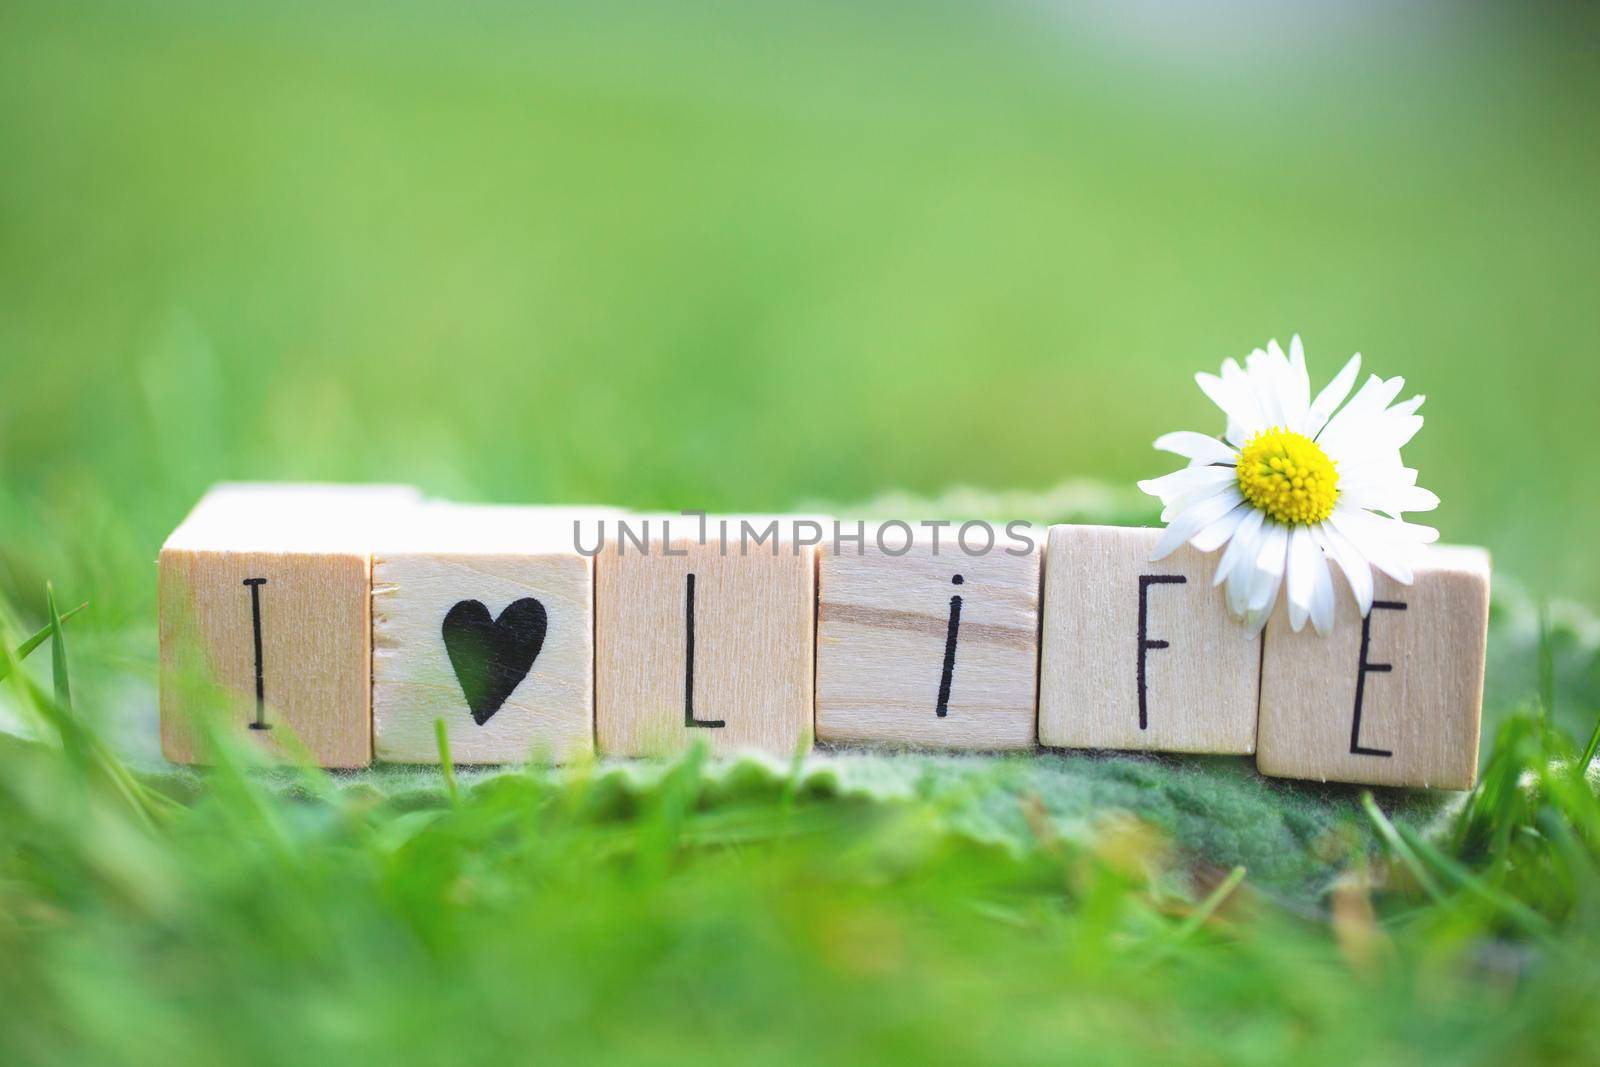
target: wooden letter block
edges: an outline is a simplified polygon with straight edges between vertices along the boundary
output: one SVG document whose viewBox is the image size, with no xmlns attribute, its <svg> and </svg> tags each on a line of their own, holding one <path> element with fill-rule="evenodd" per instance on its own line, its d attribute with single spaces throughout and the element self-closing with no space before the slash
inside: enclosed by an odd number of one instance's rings
<svg viewBox="0 0 1600 1067">
<path fill-rule="evenodd" d="M 1046 554 L 1039 730 L 1041 743 L 1048 746 L 1245 755 L 1254 750 L 1261 643 L 1227 612 L 1222 591 L 1211 586 L 1216 560 L 1186 546 L 1159 562 L 1148 559 L 1161 530 L 1094 526 L 1052 526 Z"/>
<path fill-rule="evenodd" d="M 387 762 L 438 763 L 435 720 L 444 720 L 453 762 L 467 764 L 514 763 L 538 757 L 563 763 L 593 752 L 594 605 L 592 559 L 576 550 L 574 522 L 593 528 L 597 509 L 437 505 L 422 509 L 416 522 L 382 541 L 373 559 L 373 709 L 376 759 Z M 585 532 L 582 544 L 593 545 L 593 534 Z"/>
<path fill-rule="evenodd" d="M 370 562 L 375 533 L 417 507 L 417 493 L 403 487 L 223 485 L 208 494 L 161 548 L 159 562 L 162 746 L 168 760 L 193 763 L 198 757 L 193 729 L 197 716 L 222 714 L 221 721 L 249 734 L 272 752 L 293 752 L 298 746 L 321 765 L 338 768 L 364 767 L 371 761 L 370 678 Z"/>
<path fill-rule="evenodd" d="M 1476 778 L 1489 603 L 1489 556 L 1483 549 L 1439 546 L 1426 550 L 1409 586 L 1377 574 L 1372 612 L 1364 621 L 1348 591 L 1339 589 L 1333 634 L 1320 638 L 1309 628 L 1293 634 L 1281 604 L 1267 625 L 1263 663 L 1257 765 L 1259 772 L 1272 776 L 1381 785 L 1471 789 Z"/>
<path fill-rule="evenodd" d="M 672 517 L 670 544 L 660 540 L 661 518 L 651 518 L 649 551 L 610 540 L 596 560 L 596 724 L 599 752 L 609 756 L 655 756 L 680 752 L 701 740 L 718 756 L 752 748 L 785 758 L 812 740 L 815 548 L 789 539 L 789 519 L 777 519 L 782 539 L 740 549 L 737 518 L 728 518 L 734 532 L 725 552 L 716 533 L 716 516 L 706 544 L 699 544 L 697 520 Z M 749 520 L 761 530 L 772 519 Z"/>
<path fill-rule="evenodd" d="M 953 534 L 943 538 L 937 556 L 928 537 L 918 538 L 902 556 L 882 553 L 869 527 L 861 553 L 848 544 L 821 554 L 817 644 L 817 739 L 832 742 L 882 742 L 953 749 L 1010 749 L 1034 747 L 1036 740 L 1036 702 L 1039 637 L 1040 550 L 1009 556 L 1001 546 L 980 557 L 962 553 Z"/>
</svg>

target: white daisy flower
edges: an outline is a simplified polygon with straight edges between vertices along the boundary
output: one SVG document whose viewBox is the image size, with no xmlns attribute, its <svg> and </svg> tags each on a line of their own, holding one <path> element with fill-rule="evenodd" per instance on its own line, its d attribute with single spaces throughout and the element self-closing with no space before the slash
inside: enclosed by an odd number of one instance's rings
<svg viewBox="0 0 1600 1067">
<path fill-rule="evenodd" d="M 1403 521 L 1401 513 L 1435 509 L 1439 498 L 1416 484 L 1417 472 L 1402 465 L 1400 450 L 1422 426 L 1420 395 L 1395 404 L 1405 380 L 1371 376 L 1346 404 L 1361 367 L 1358 353 L 1313 400 L 1300 337 L 1293 337 L 1287 356 L 1275 340 L 1250 354 L 1243 368 L 1231 358 L 1223 363 L 1220 376 L 1197 373 L 1197 384 L 1228 418 L 1223 439 L 1185 430 L 1157 438 L 1155 448 L 1189 458 L 1188 468 L 1138 484 L 1143 491 L 1160 498 L 1167 527 L 1151 558 L 1160 560 L 1187 542 L 1206 553 L 1224 548 L 1213 585 L 1225 584 L 1228 609 L 1257 633 L 1271 613 L 1281 586 L 1287 583 L 1289 622 L 1298 633 L 1309 618 L 1320 635 L 1332 631 L 1335 600 L 1329 560 L 1341 569 L 1364 617 L 1372 609 L 1374 569 L 1409 585 L 1417 547 L 1437 540 L 1437 530 Z"/>
</svg>

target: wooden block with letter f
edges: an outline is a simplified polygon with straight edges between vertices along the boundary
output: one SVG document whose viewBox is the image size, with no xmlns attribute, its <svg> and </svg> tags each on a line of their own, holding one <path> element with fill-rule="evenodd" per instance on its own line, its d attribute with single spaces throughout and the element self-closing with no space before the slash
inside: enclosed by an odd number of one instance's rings
<svg viewBox="0 0 1600 1067">
<path fill-rule="evenodd" d="M 1047 746 L 1247 755 L 1254 750 L 1261 641 L 1227 613 L 1222 591 L 1211 586 L 1216 560 L 1186 545 L 1157 563 L 1148 559 L 1162 532 L 1156 529 L 1068 525 L 1050 527 L 1046 553 L 1039 720 L 1040 743 Z"/>
<path fill-rule="evenodd" d="M 1489 601 L 1489 556 L 1483 549 L 1439 545 L 1422 550 L 1411 586 L 1377 575 L 1372 610 L 1364 620 L 1348 591 L 1339 589 L 1332 634 L 1321 638 L 1308 627 L 1298 634 L 1291 630 L 1282 604 L 1268 623 L 1263 661 L 1257 770 L 1271 776 L 1380 785 L 1469 789 L 1476 779 Z"/>
<path fill-rule="evenodd" d="M 373 708 L 375 757 L 382 762 L 438 763 L 437 721 L 444 722 L 452 762 L 467 764 L 515 763 L 536 757 L 562 763 L 593 753 L 594 564 L 578 547 L 593 541 L 591 529 L 608 509 L 430 504 L 405 528 L 382 539 L 373 560 Z"/>
<path fill-rule="evenodd" d="M 215 715 L 215 728 L 245 732 L 272 752 L 304 754 L 324 767 L 365 767 L 373 757 L 370 712 L 370 572 L 372 543 L 385 526 L 401 522 L 420 502 L 416 492 L 400 486 L 222 485 L 208 493 L 162 547 L 158 563 L 161 729 L 163 753 L 174 762 L 203 761 L 207 755 L 197 741 L 198 717 Z"/>
<path fill-rule="evenodd" d="M 717 517 L 708 519 L 709 535 L 702 538 L 698 518 L 682 516 L 629 516 L 635 540 L 609 538 L 596 558 L 596 735 L 601 755 L 650 756 L 678 753 L 701 741 L 716 755 L 754 749 L 785 758 L 810 743 L 812 734 L 815 561 L 822 523 L 811 519 L 728 517 L 732 534 L 719 537 Z M 775 533 L 754 544 L 740 533 L 744 522 L 759 534 Z M 794 530 L 796 523 L 814 523 L 813 529 Z M 638 538 L 648 528 L 648 547 Z"/>
</svg>

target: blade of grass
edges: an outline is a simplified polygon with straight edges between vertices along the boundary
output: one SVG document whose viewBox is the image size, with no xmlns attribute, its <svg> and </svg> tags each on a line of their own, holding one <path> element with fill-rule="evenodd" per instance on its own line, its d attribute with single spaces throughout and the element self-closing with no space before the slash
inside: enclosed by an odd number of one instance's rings
<svg viewBox="0 0 1600 1067">
<path fill-rule="evenodd" d="M 0 682 L 10 675 L 12 663 L 19 663 L 50 638 L 57 627 L 53 622 L 42 627 L 18 646 L 11 657 L 0 660 Z M 59 616 L 59 623 L 64 623 L 82 611 L 88 606 L 86 602 Z"/>
<path fill-rule="evenodd" d="M 1600 717 L 1597 717 L 1595 725 L 1577 766 L 1579 776 L 1583 777 L 1587 775 L 1588 770 L 1600 748 Z"/>
<path fill-rule="evenodd" d="M 1555 712 L 1555 684 L 1554 649 L 1548 601 L 1540 603 L 1538 618 L 1537 669 L 1541 720 L 1545 722 L 1553 721 Z"/>
<path fill-rule="evenodd" d="M 1446 897 L 1441 888 L 1400 835 L 1394 825 L 1378 807 L 1371 791 L 1363 791 L 1361 798 L 1362 807 L 1389 848 L 1411 873 L 1430 898 L 1439 903 L 1443 903 Z"/>
<path fill-rule="evenodd" d="M 449 797 L 453 806 L 459 806 L 459 793 L 450 750 L 447 726 L 445 720 L 441 717 L 435 719 L 435 735 L 441 763 L 441 770 Z"/>
<path fill-rule="evenodd" d="M 1457 861 L 1439 851 L 1409 827 L 1401 826 L 1396 829 L 1416 855 L 1425 860 L 1457 888 L 1474 896 L 1495 908 L 1530 935 L 1541 938 L 1548 938 L 1552 929 L 1548 920 L 1519 901 L 1489 885 L 1483 880 L 1475 876 Z"/>
<path fill-rule="evenodd" d="M 72 707 L 70 689 L 65 640 L 59 612 L 56 604 L 53 583 L 47 582 L 46 586 L 47 606 L 50 617 L 50 626 L 52 645 L 52 672 L 56 702 L 62 710 L 70 713 Z"/>
<path fill-rule="evenodd" d="M 1244 880 L 1247 872 L 1245 866 L 1236 866 L 1194 910 L 1189 913 L 1174 933 L 1171 943 L 1176 944 L 1191 936 L 1201 928 Z"/>
</svg>

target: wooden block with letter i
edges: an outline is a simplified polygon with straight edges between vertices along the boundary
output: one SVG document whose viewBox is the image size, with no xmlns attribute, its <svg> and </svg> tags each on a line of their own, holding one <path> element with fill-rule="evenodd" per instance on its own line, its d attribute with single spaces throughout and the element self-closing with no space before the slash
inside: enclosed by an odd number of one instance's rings
<svg viewBox="0 0 1600 1067">
<path fill-rule="evenodd" d="M 697 519 L 628 517 L 633 528 L 649 520 L 651 539 L 647 550 L 627 541 L 610 540 L 596 558 L 596 734 L 602 756 L 651 756 L 677 753 L 700 741 L 719 756 L 751 748 L 785 758 L 810 743 L 812 731 L 816 540 L 792 537 L 791 519 L 727 519 L 734 529 L 726 545 L 716 533 L 700 541 Z M 738 524 L 743 520 L 764 534 L 775 521 L 777 537 L 741 547 Z M 669 540 L 662 537 L 664 521 L 670 523 Z"/>
<path fill-rule="evenodd" d="M 1040 552 L 1038 546 L 1016 555 L 997 545 L 982 555 L 963 554 L 952 530 L 937 551 L 926 533 L 907 543 L 904 554 L 886 554 L 869 528 L 862 545 L 824 551 L 820 559 L 817 646 L 817 736 L 819 741 L 892 743 L 953 749 L 1015 749 L 1035 746 L 1039 616 Z M 886 544 L 901 547 L 891 534 Z"/>
<path fill-rule="evenodd" d="M 432 504 L 421 510 L 416 521 L 379 543 L 373 562 L 373 708 L 375 757 L 384 762 L 437 763 L 440 755 L 435 723 L 444 720 L 452 762 L 467 764 L 515 763 L 538 757 L 561 763 L 593 753 L 593 560 L 578 551 L 579 535 L 605 513 L 602 509 Z"/>
<path fill-rule="evenodd" d="M 303 752 L 324 767 L 364 767 L 371 761 L 370 682 L 370 572 L 372 543 L 386 525 L 401 522 L 419 504 L 416 492 L 399 486 L 220 485 L 205 497 L 162 547 L 159 560 L 162 748 L 168 759 L 178 762 L 205 760 L 196 737 L 197 717 L 217 714 L 219 727 L 246 732 L 272 752 Z"/>
<path fill-rule="evenodd" d="M 1256 767 L 1270 776 L 1379 785 L 1471 789 L 1476 777 L 1486 647 L 1490 567 L 1488 553 L 1478 548 L 1439 546 L 1422 550 L 1411 586 L 1376 574 L 1373 607 L 1365 620 L 1347 590 L 1339 589 L 1331 636 L 1319 637 L 1309 627 L 1297 634 L 1290 629 L 1282 604 L 1267 625 Z"/>
<path fill-rule="evenodd" d="M 1045 564 L 1039 722 L 1040 743 L 1047 746 L 1247 755 L 1254 750 L 1261 641 L 1227 613 L 1222 591 L 1211 586 L 1216 560 L 1186 545 L 1157 563 L 1149 558 L 1162 531 L 1155 529 L 1067 525 L 1050 527 Z"/>
</svg>

